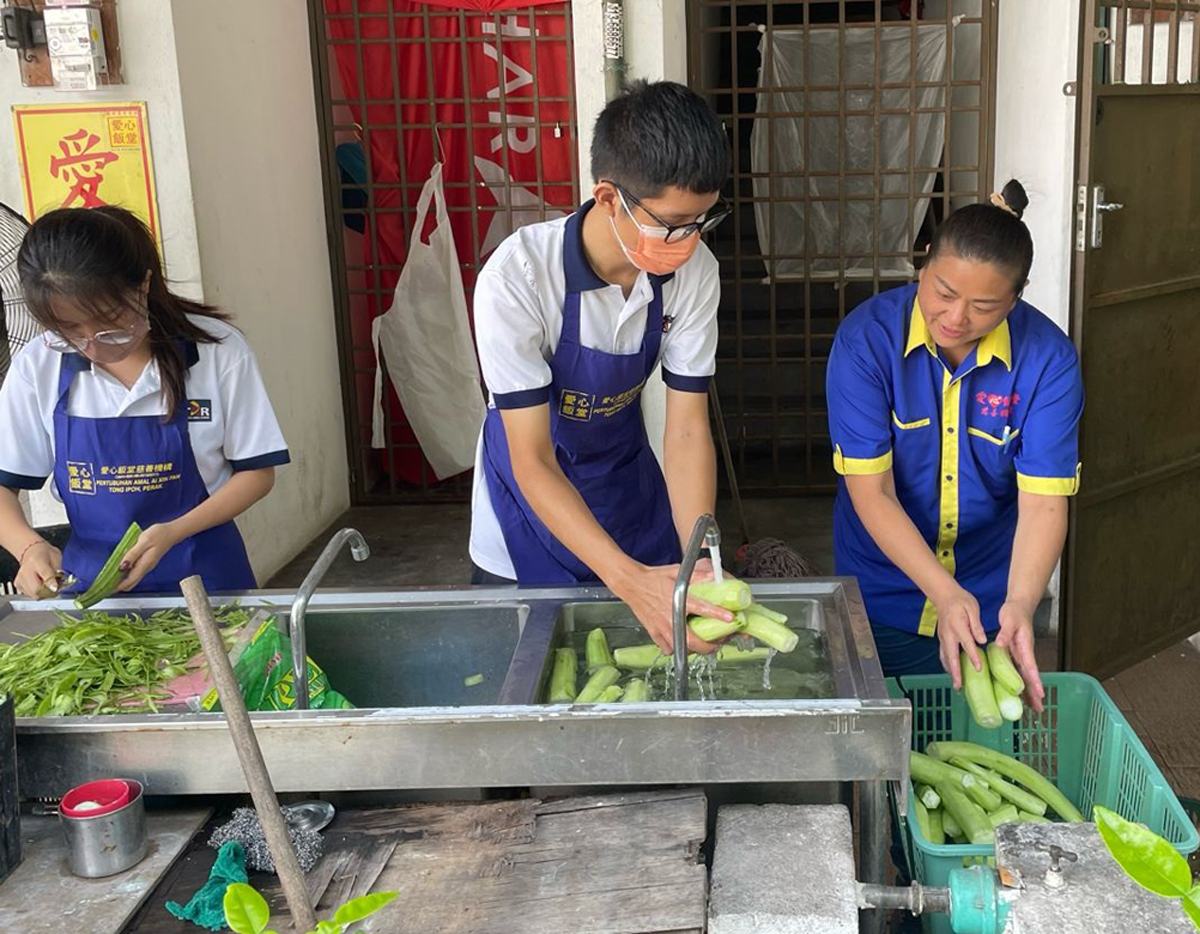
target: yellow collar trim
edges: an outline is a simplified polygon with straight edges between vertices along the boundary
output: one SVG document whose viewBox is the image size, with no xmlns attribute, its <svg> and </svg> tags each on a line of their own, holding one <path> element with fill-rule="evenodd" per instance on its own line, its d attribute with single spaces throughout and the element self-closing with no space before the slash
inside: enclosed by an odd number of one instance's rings
<svg viewBox="0 0 1200 934">
<path fill-rule="evenodd" d="M 1011 336 L 1007 319 L 978 342 L 976 360 L 978 367 L 986 366 L 995 358 L 1000 359 L 1011 372 L 1012 360 Z M 913 309 L 910 320 L 908 341 L 904 353 L 905 358 L 916 348 L 923 346 L 936 358 L 937 348 L 920 309 L 919 300 L 914 297 Z"/>
</svg>

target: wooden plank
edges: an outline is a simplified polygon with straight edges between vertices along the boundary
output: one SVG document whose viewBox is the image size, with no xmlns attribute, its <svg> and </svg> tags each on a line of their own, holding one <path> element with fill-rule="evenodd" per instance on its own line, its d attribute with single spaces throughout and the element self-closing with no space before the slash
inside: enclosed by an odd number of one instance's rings
<svg viewBox="0 0 1200 934">
<path fill-rule="evenodd" d="M 373 891 L 398 890 L 403 894 L 377 917 L 379 930 L 418 931 L 429 934 L 699 934 L 705 926 L 707 874 L 699 852 L 706 833 L 707 803 L 703 792 L 686 790 L 568 798 L 544 802 L 536 799 L 453 805 L 431 805 L 341 812 L 329 831 L 325 861 L 337 858 L 317 915 L 325 918 L 340 898 Z M 281 931 L 289 921 L 281 904 L 272 923 Z M 386 867 L 382 867 L 380 848 L 389 848 Z M 377 872 L 373 887 L 365 880 Z"/>
<path fill-rule="evenodd" d="M 0 887 L 0 931 L 27 934 L 59 934 L 66 929 L 93 934 L 117 934 L 149 895 L 163 875 L 209 817 L 210 809 L 192 809 L 147 813 L 147 832 L 150 845 L 148 856 L 133 869 L 104 879 L 82 879 L 72 875 L 66 865 L 66 845 L 57 818 L 29 817 L 22 819 L 24 861 Z"/>
</svg>

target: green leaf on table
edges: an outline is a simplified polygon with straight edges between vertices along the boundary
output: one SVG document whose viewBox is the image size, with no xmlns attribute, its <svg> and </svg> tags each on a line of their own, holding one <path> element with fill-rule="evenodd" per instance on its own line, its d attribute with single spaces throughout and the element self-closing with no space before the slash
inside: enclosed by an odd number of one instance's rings
<svg viewBox="0 0 1200 934">
<path fill-rule="evenodd" d="M 1184 896 L 1182 904 L 1185 912 L 1199 931 L 1200 929 L 1200 884 L 1197 884 Z"/>
<path fill-rule="evenodd" d="M 263 897 L 248 884 L 240 883 L 232 883 L 227 888 L 223 900 L 226 922 L 235 934 L 263 934 L 270 917 L 269 906 Z"/>
<path fill-rule="evenodd" d="M 350 901 L 340 907 L 334 917 L 335 922 L 344 925 L 349 925 L 364 919 L 373 914 L 397 897 L 398 893 L 394 892 L 373 893 Z"/>
<path fill-rule="evenodd" d="M 1141 886 L 1161 896 L 1177 898 L 1187 895 L 1192 885 L 1191 873 L 1186 860 L 1166 840 L 1140 825 L 1127 820 L 1111 810 L 1098 805 L 1094 809 L 1094 817 L 1099 832 L 1109 852 L 1125 872 Z"/>
<path fill-rule="evenodd" d="M 318 927 L 313 931 L 308 932 L 308 934 L 343 934 L 344 926 L 333 921 L 329 920 L 322 920 L 318 922 Z"/>
</svg>

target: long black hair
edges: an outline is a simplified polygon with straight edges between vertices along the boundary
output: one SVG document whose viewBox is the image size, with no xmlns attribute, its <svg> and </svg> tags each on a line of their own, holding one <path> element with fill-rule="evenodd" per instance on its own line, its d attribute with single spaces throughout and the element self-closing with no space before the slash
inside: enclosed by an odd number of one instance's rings
<svg viewBox="0 0 1200 934">
<path fill-rule="evenodd" d="M 1011 271 L 1016 295 L 1020 295 L 1028 278 L 1033 259 L 1033 240 L 1022 216 L 1030 200 L 1019 180 L 1011 179 L 990 203 L 968 205 L 955 211 L 934 233 L 928 255 L 930 262 L 943 252 L 952 253 L 962 259 L 992 264 Z"/>
<path fill-rule="evenodd" d="M 688 88 L 674 82 L 637 80 L 630 83 L 624 92 L 606 105 L 596 121 L 591 148 L 591 167 L 594 180 L 611 179 L 619 182 L 639 198 L 657 198 L 665 188 L 674 186 L 699 195 L 718 192 L 727 181 L 730 169 L 729 141 L 719 119 L 702 98 Z"/>
<path fill-rule="evenodd" d="M 211 306 L 175 295 L 168 287 L 154 238 L 146 225 L 132 212 L 112 205 L 90 209 L 65 207 L 43 215 L 29 228 L 18 251 L 17 268 L 28 308 L 37 322 L 50 331 L 60 331 L 62 324 L 54 313 L 52 300 L 57 296 L 78 306 L 97 322 L 117 324 L 127 312 L 149 275 L 148 302 L 150 351 L 160 371 L 168 419 L 185 397 L 186 357 L 183 342 L 214 343 L 218 340 L 187 318 L 190 314 L 227 321 L 229 317 Z"/>
</svg>

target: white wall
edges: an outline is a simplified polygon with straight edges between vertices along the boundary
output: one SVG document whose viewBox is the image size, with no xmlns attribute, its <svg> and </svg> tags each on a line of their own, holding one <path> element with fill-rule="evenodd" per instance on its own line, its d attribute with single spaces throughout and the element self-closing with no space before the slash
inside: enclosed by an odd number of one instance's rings
<svg viewBox="0 0 1200 934">
<path fill-rule="evenodd" d="M 1079 0 L 1060 0 L 1054 4 L 1004 3 L 999 6 L 995 146 L 995 189 L 1013 177 L 1020 179 L 1031 199 L 1024 216 L 1034 241 L 1034 264 L 1024 298 L 1067 331 L 1070 317 L 1076 102 L 1078 98 L 1064 95 L 1062 86 L 1077 79 Z M 1052 630 L 1057 628 L 1060 599 L 1059 572 L 1057 568 L 1049 586 L 1053 601 L 1049 620 Z"/>
<path fill-rule="evenodd" d="M 1054 3 L 1003 3 L 999 5 L 995 145 L 995 189 L 1014 176 L 1023 183 L 1031 200 L 1024 217 L 1034 240 L 1035 258 L 1025 298 L 1066 330 L 1069 320 L 1075 144 L 1076 98 L 1063 95 L 1063 85 L 1077 79 L 1079 0 L 1060 0 Z"/>
<path fill-rule="evenodd" d="M 117 6 L 125 83 L 84 94 L 63 94 L 51 88 L 23 88 L 15 51 L 0 48 L 0 101 L 10 104 L 94 103 L 100 101 L 147 101 L 165 258 L 169 274 L 182 294 L 202 299 L 199 257 L 186 141 L 179 101 L 179 85 L 175 59 L 174 27 L 169 6 L 159 0 L 124 0 Z M 24 214 L 21 176 L 11 113 L 0 114 L 0 200 Z M 38 526 L 65 522 L 63 508 L 47 492 L 31 497 L 31 518 Z"/>
<path fill-rule="evenodd" d="M 671 80 L 687 84 L 686 0 L 624 0 L 626 79 Z M 605 104 L 601 0 L 577 0 L 572 5 L 581 198 L 589 198 L 592 184 L 590 150 L 594 122 Z M 661 462 L 665 415 L 665 387 L 657 370 L 647 383 L 642 395 L 642 409 L 650 442 Z"/>
<path fill-rule="evenodd" d="M 302 0 L 205 0 L 173 0 L 175 39 L 206 299 L 230 311 L 255 348 L 268 391 L 292 453 L 292 464 L 280 470 L 275 490 L 240 522 L 257 575 L 264 581 L 339 515 L 349 504 L 348 474 L 315 107 L 306 3 Z"/>
</svg>

